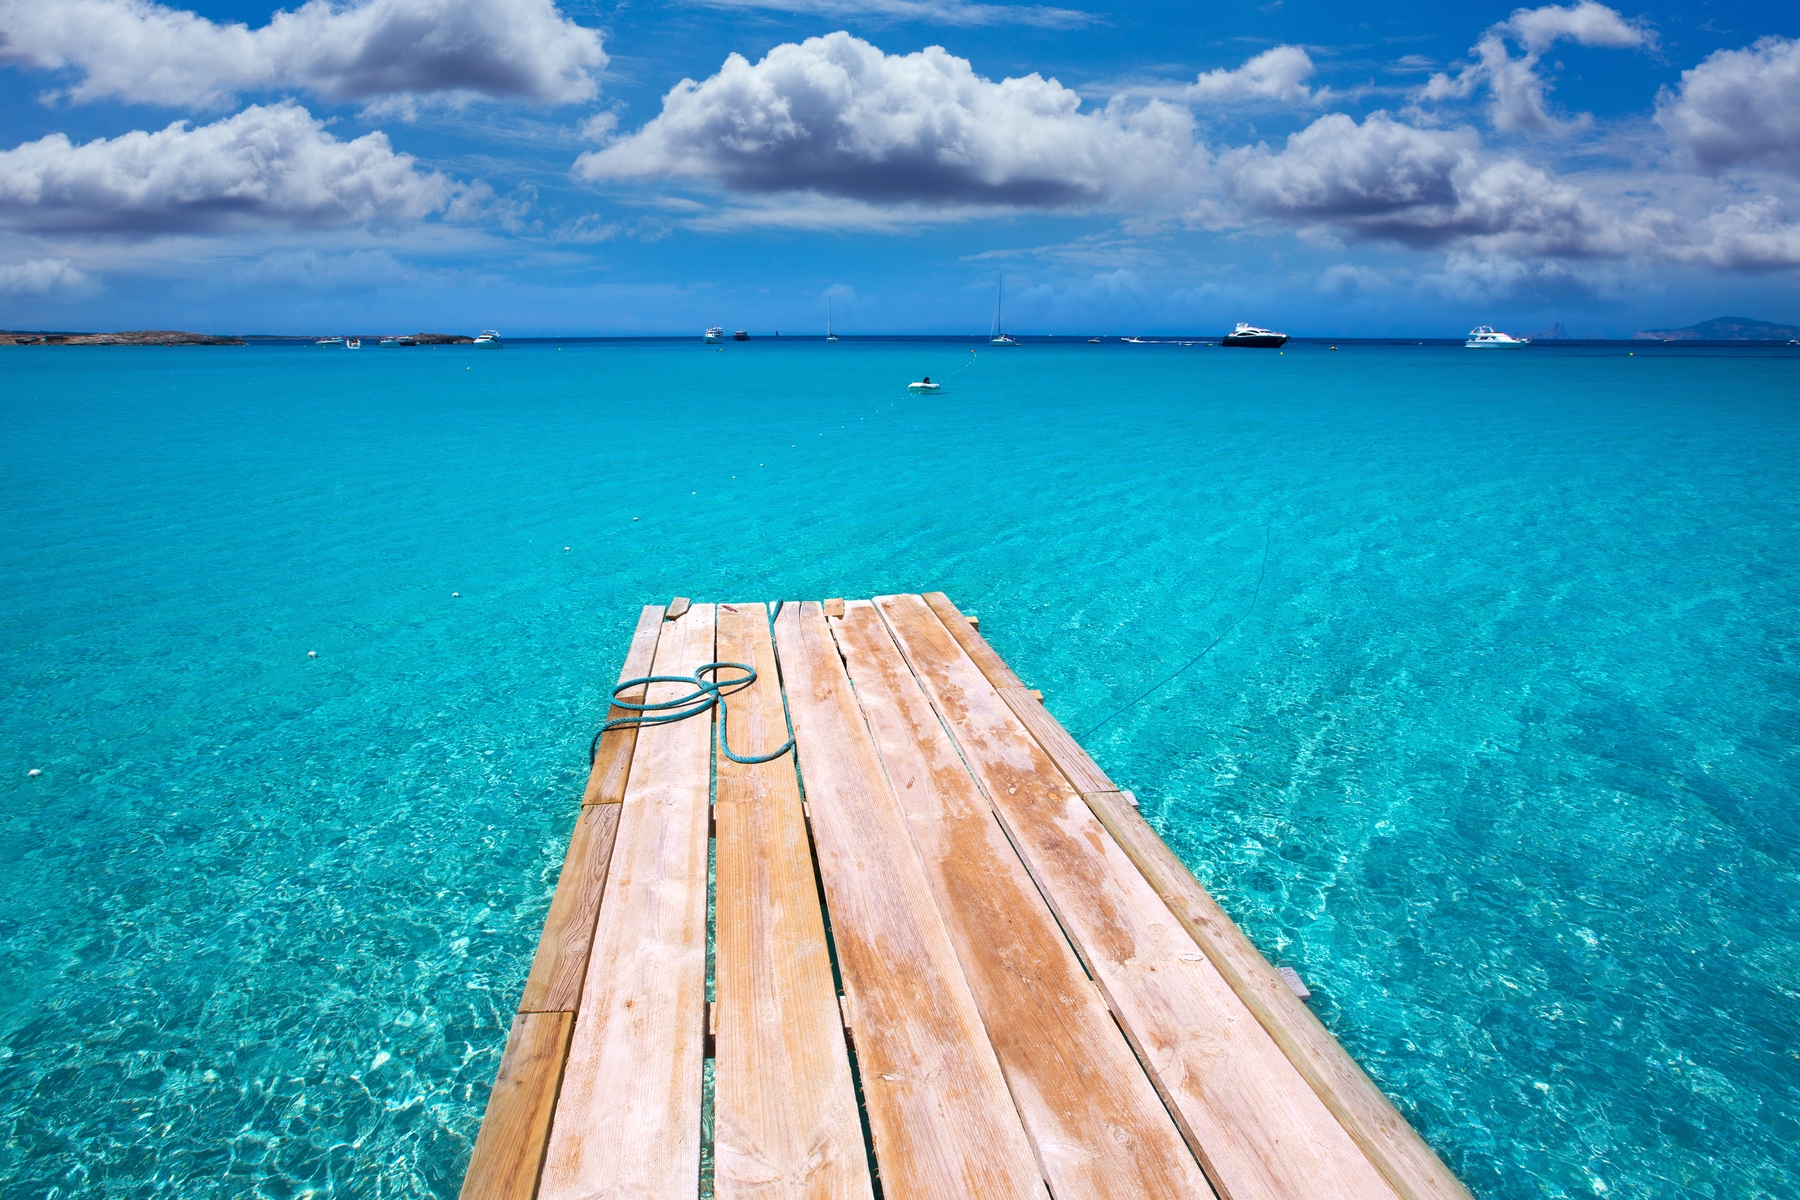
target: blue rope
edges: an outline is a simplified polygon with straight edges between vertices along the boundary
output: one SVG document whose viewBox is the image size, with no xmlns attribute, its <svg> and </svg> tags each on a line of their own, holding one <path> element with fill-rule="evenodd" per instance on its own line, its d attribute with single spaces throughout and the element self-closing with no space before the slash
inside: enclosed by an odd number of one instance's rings
<svg viewBox="0 0 1800 1200">
<path fill-rule="evenodd" d="M 743 756 L 733 752 L 729 745 L 727 728 L 728 712 L 726 697 L 751 685 L 757 678 L 756 668 L 742 663 L 714 662 L 700 666 L 692 676 L 648 676 L 624 680 L 613 688 L 611 704 L 634 714 L 606 720 L 590 743 L 590 767 L 595 761 L 600 740 L 610 729 L 676 722 L 708 711 L 716 705 L 719 710 L 719 747 L 730 760 L 743 764 L 758 764 L 772 761 L 794 749 L 793 737 L 774 752 L 760 756 Z M 660 682 L 693 684 L 695 691 L 664 702 L 637 704 L 620 700 L 620 693 L 635 687 Z M 721 682 L 710 677 L 724 667 L 746 672 L 742 677 Z"/>
</svg>

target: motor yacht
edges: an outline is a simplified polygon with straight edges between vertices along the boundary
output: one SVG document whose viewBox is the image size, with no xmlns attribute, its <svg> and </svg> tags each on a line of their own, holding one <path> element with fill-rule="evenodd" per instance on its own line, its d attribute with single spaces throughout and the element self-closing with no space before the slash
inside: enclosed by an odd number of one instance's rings
<svg viewBox="0 0 1800 1200">
<path fill-rule="evenodd" d="M 749 336 L 746 330 L 740 329 L 733 333 L 733 341 L 745 341 L 749 340 Z"/>
<path fill-rule="evenodd" d="M 1530 338 L 1519 339 L 1498 331 L 1487 325 L 1481 325 L 1471 330 L 1465 343 L 1465 348 L 1521 347 L 1529 344 Z"/>
<path fill-rule="evenodd" d="M 481 331 L 474 340 L 473 345 L 485 348 L 503 348 L 504 344 L 498 332 L 490 329 Z"/>
<path fill-rule="evenodd" d="M 722 342 L 724 335 L 723 327 L 714 326 L 709 328 L 705 331 L 704 340 L 708 343 L 713 343 Z"/>
<path fill-rule="evenodd" d="M 346 349 L 353 350 L 360 350 L 362 344 L 360 338 L 350 338 L 345 340 L 344 344 Z"/>
<path fill-rule="evenodd" d="M 1239 322 L 1231 333 L 1220 339 L 1218 345 L 1258 348 L 1279 348 L 1290 338 L 1287 334 Z"/>
<path fill-rule="evenodd" d="M 323 347 L 338 346 L 345 344 L 345 339 L 342 337 L 326 337 L 316 341 L 315 345 Z"/>
</svg>

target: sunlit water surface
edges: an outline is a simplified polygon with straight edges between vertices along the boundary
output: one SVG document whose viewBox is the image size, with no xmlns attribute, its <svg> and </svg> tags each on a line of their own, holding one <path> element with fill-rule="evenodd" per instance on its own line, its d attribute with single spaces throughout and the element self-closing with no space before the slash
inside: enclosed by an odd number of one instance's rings
<svg viewBox="0 0 1800 1200">
<path fill-rule="evenodd" d="M 455 1196 L 576 812 L 587 743 L 643 602 L 948 591 L 1122 785 L 1272 959 L 1302 972 L 1314 1008 L 1480 1197 L 1794 1196 L 1800 1148 L 1800 356 L 1784 354 L 1292 346 L 1283 354 L 1112 345 L 969 352 L 966 344 L 754 343 L 715 350 L 674 342 L 345 353 L 339 350 L 2 350 L 0 412 L 0 1191 L 9 1196 Z M 1088 730 L 1230 629 L 1218 646 L 1148 700 Z M 911 398 L 903 385 L 925 372 L 949 382 L 941 396 Z"/>
</svg>

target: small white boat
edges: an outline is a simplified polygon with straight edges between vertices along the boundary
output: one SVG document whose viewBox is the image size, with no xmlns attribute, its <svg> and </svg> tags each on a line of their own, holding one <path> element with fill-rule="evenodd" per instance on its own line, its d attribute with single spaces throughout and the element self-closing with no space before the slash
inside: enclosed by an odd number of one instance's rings
<svg viewBox="0 0 1800 1200">
<path fill-rule="evenodd" d="M 991 346 L 1017 347 L 1019 343 L 1014 339 L 1006 335 L 1003 330 L 1002 313 L 1003 289 L 1003 275 L 1001 275 L 997 288 L 996 305 L 990 341 Z"/>
<path fill-rule="evenodd" d="M 1521 347 L 1529 344 L 1530 338 L 1519 339 L 1498 331 L 1487 325 L 1481 325 L 1471 330 L 1465 343 L 1465 348 Z"/>
<path fill-rule="evenodd" d="M 1153 341 L 1147 340 L 1137 336 L 1130 337 L 1122 337 L 1121 341 L 1128 344 L 1159 344 Z"/>
<path fill-rule="evenodd" d="M 334 346 L 339 346 L 345 344 L 345 339 L 342 337 L 328 337 L 317 340 L 315 345 L 323 347 Z"/>
<path fill-rule="evenodd" d="M 933 383 L 928 376 L 922 380 L 907 384 L 909 392 L 917 394 L 927 394 L 941 391 L 941 384 Z"/>
<path fill-rule="evenodd" d="M 483 330 L 474 340 L 473 345 L 477 347 L 490 348 L 503 348 L 504 344 L 498 332 L 494 330 Z"/>
<path fill-rule="evenodd" d="M 388 348 L 397 347 L 400 343 L 399 339 L 395 337 L 381 337 L 378 341 L 378 348 Z"/>
<path fill-rule="evenodd" d="M 344 341 L 345 349 L 354 350 L 359 350 L 362 344 L 360 338 L 350 338 Z"/>
<path fill-rule="evenodd" d="M 708 343 L 713 343 L 722 342 L 724 335 L 723 327 L 714 326 L 709 328 L 705 331 L 704 340 Z"/>
<path fill-rule="evenodd" d="M 828 296 L 828 316 L 826 342 L 835 342 L 839 340 L 832 330 L 832 307 L 830 298 Z"/>
</svg>

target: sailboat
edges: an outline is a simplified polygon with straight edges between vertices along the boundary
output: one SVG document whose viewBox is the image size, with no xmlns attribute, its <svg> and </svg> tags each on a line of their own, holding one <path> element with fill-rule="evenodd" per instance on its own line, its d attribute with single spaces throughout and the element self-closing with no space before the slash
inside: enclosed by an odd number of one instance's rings
<svg viewBox="0 0 1800 1200">
<path fill-rule="evenodd" d="M 826 342 L 835 342 L 839 340 L 832 330 L 832 308 L 831 299 L 828 295 L 828 318 Z"/>
<path fill-rule="evenodd" d="M 1003 280 L 1003 274 L 999 280 L 999 286 L 997 290 L 996 305 L 990 345 L 995 346 L 1011 346 L 1015 347 L 1019 345 L 1017 341 L 1004 334 L 1002 320 Z"/>
</svg>

